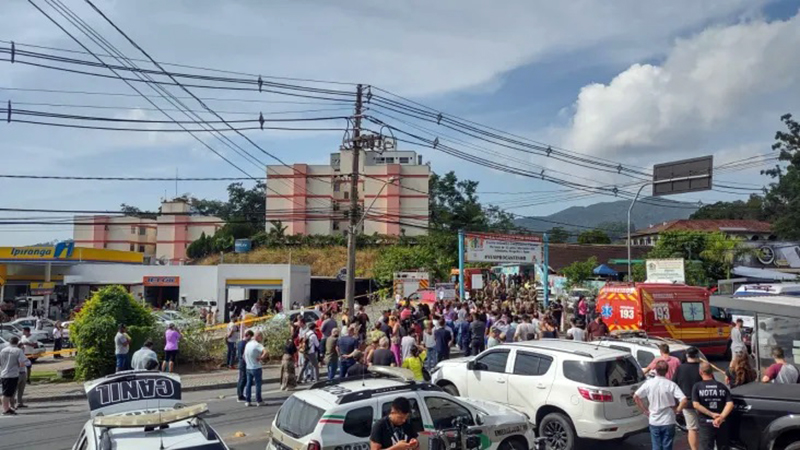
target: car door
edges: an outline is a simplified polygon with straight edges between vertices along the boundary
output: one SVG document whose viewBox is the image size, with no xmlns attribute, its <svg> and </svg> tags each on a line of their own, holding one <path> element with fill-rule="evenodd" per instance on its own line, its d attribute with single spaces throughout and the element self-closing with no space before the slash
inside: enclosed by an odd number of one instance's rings
<svg viewBox="0 0 800 450">
<path fill-rule="evenodd" d="M 428 450 L 429 446 L 429 439 L 423 437 L 432 431 L 430 418 L 427 413 L 421 405 L 420 397 L 416 394 L 406 394 L 402 395 L 393 395 L 379 398 L 378 412 L 380 416 L 376 417 L 375 421 L 382 417 L 388 416 L 391 409 L 391 404 L 394 399 L 401 396 L 407 398 L 411 404 L 411 416 L 409 420 L 413 430 L 421 437 L 418 440 L 420 444 L 420 450 Z"/>
<path fill-rule="evenodd" d="M 508 399 L 507 403 L 527 413 L 534 418 L 537 410 L 546 403 L 554 381 L 556 370 L 553 357 L 539 352 L 517 349 L 514 354 L 510 373 L 508 377 Z"/>
<path fill-rule="evenodd" d="M 475 426 L 475 419 L 472 412 L 463 404 L 450 397 L 437 393 L 424 396 L 424 406 L 431 422 L 429 425 L 435 430 L 440 430 L 449 428 L 453 428 L 460 418 L 466 426 Z"/>
<path fill-rule="evenodd" d="M 508 397 L 508 374 L 506 370 L 510 352 L 507 348 L 487 351 L 478 356 L 468 367 L 466 378 L 467 389 L 466 396 L 477 399 L 493 401 L 501 403 L 507 403 Z"/>
</svg>

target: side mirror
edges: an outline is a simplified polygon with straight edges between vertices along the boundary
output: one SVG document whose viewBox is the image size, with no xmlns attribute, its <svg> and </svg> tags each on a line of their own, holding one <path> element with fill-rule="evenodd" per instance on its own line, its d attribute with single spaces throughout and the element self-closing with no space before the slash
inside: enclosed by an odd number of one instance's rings
<svg viewBox="0 0 800 450">
<path fill-rule="evenodd" d="M 475 369 L 475 361 L 468 361 L 467 364 L 467 370 L 474 371 Z"/>
</svg>

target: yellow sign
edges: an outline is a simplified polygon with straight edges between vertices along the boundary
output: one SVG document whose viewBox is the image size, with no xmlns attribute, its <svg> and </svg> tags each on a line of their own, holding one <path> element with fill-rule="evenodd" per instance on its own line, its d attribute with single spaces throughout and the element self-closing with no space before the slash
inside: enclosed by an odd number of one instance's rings
<svg viewBox="0 0 800 450">
<path fill-rule="evenodd" d="M 54 289 L 57 283 L 53 282 L 33 282 L 31 283 L 30 284 L 30 289 L 33 290 L 45 290 Z"/>
<path fill-rule="evenodd" d="M 282 286 L 282 279 L 226 279 L 226 285 L 255 286 L 276 286 L 274 285 Z"/>
<path fill-rule="evenodd" d="M 71 245 L 64 245 L 60 243 L 54 246 L 12 247 L 0 247 L 0 262 L 12 263 L 19 262 L 45 263 L 50 262 L 94 262 L 143 264 L 143 253 L 115 250 L 75 247 Z"/>
</svg>

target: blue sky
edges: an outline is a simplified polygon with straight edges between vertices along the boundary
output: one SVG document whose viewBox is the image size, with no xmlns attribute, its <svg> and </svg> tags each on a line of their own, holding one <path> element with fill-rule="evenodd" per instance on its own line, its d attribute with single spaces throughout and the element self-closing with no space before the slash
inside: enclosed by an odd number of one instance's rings
<svg viewBox="0 0 800 450">
<path fill-rule="evenodd" d="M 782 113 L 800 113 L 800 61 L 791 57 L 800 43 L 799 1 L 709 0 L 574 2 L 506 1 L 500 6 L 473 0 L 384 2 L 259 1 L 125 2 L 107 0 L 96 3 L 158 60 L 253 73 L 369 83 L 387 89 L 440 110 L 536 140 L 638 168 L 685 157 L 714 154 L 717 164 L 767 152 Z M 237 176 L 241 175 L 187 136 L 158 134 L 66 130 L 5 123 L 0 124 L 3 173 L 141 176 L 195 176 Z M 5 195 L 2 207 L 116 210 L 122 202 L 153 210 L 161 197 L 175 194 L 173 182 L 120 183 L 0 180 Z M 98 79 L 0 62 L 0 87 L 134 93 L 120 81 Z M 341 142 L 341 132 L 253 132 L 252 139 L 287 162 L 323 163 Z M 1 40 L 76 50 L 80 48 L 24 0 L 8 0 Z M 545 182 L 497 173 L 427 149 L 419 150 L 437 173 L 455 170 L 459 177 L 480 180 L 480 191 L 521 192 L 562 189 Z M 0 101 L 91 105 L 121 108 L 149 107 L 141 98 L 59 94 L 0 90 Z M 493 147 L 510 158 L 504 163 L 540 165 L 584 183 L 624 185 L 630 178 L 600 173 L 561 162 Z M 70 226 L 0 226 L 0 245 L 16 245 L 71 237 Z M 614 199 L 601 196 L 578 198 L 573 201 L 565 197 L 510 211 L 528 215 L 545 215 L 570 206 Z M 68 2 L 77 13 L 130 56 L 140 56 L 82 2 Z M 320 107 L 219 101 L 208 104 L 221 111 L 258 113 Z M 162 119 L 156 112 L 132 109 L 102 110 L 30 106 L 40 110 L 123 117 Z M 756 189 L 766 181 L 757 168 L 719 175 L 722 181 Z M 177 189 L 201 197 L 224 198 L 226 182 L 185 183 Z M 483 195 L 484 201 L 516 206 L 547 194 L 519 196 Z M 708 202 L 745 197 L 715 191 L 675 199 Z M 199 91 L 198 95 L 231 98 L 270 99 L 266 95 Z M 238 160 L 254 176 L 259 169 Z M 347 106 L 331 115 L 349 114 Z"/>
</svg>

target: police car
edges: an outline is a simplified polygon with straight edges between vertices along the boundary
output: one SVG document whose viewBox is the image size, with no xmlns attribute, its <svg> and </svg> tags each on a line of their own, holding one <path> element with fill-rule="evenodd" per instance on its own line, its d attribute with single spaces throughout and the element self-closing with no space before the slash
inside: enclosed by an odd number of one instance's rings
<svg viewBox="0 0 800 450">
<path fill-rule="evenodd" d="M 153 449 L 208 450 L 228 450 L 227 446 L 217 434 L 200 416 L 209 410 L 206 404 L 188 406 L 181 404 L 181 387 L 179 375 L 146 371 L 127 371 L 117 373 L 85 384 L 91 418 L 85 425 L 72 450 L 140 450 Z"/>
<path fill-rule="evenodd" d="M 266 450 L 369 450 L 371 429 L 376 420 L 389 414 L 392 401 L 398 397 L 406 397 L 412 404 L 410 423 L 419 436 L 420 450 L 441 449 L 439 437 L 443 430 L 455 429 L 461 423 L 469 428 L 468 435 L 479 438 L 479 450 L 528 450 L 536 445 L 533 427 L 525 414 L 495 403 L 451 396 L 430 383 L 414 381 L 411 371 L 398 368 L 372 367 L 367 376 L 320 382 L 314 385 L 308 390 L 294 393 L 280 408 L 271 427 L 272 436 Z M 450 448 L 461 448 L 454 439 Z"/>
</svg>

